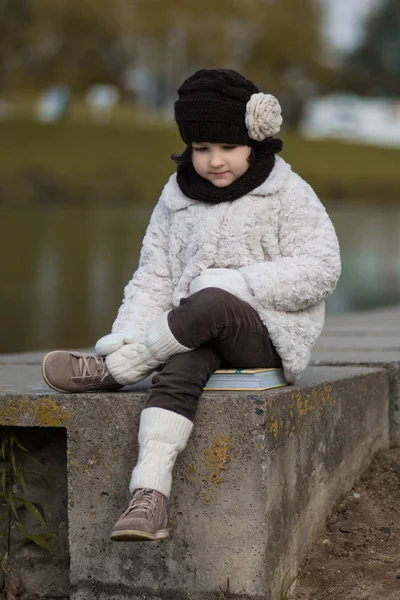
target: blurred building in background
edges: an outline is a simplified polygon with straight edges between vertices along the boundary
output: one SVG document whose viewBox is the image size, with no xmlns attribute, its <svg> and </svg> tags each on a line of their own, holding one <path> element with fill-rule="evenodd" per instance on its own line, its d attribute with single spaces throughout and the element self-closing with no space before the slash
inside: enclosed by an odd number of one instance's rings
<svg viewBox="0 0 400 600">
<path fill-rule="evenodd" d="M 332 138 L 356 141 L 364 143 L 400 147 L 400 3 L 396 0 L 324 0 L 325 9 L 324 29 L 334 57 L 334 63 L 339 74 L 337 89 L 329 95 L 309 97 L 305 103 L 301 127 L 301 131 L 307 138 Z"/>
<path fill-rule="evenodd" d="M 305 137 L 310 139 L 327 138 L 333 138 L 386 146 L 400 147 L 400 99 L 373 98 L 369 97 L 365 98 L 347 94 L 334 94 L 329 96 L 313 99 L 308 102 L 305 108 L 304 115 L 301 125 L 301 131 Z"/>
</svg>

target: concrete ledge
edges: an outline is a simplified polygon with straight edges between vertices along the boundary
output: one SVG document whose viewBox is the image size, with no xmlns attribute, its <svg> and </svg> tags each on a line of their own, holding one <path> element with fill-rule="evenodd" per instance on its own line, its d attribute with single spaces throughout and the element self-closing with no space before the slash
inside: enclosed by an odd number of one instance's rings
<svg viewBox="0 0 400 600">
<path fill-rule="evenodd" d="M 354 365 L 374 367 L 384 367 L 388 370 L 390 386 L 390 404 L 389 411 L 390 433 L 390 443 L 391 447 L 400 446 L 400 310 L 397 306 L 389 308 L 332 316 L 327 320 L 324 330 L 313 351 L 311 361 L 312 365 L 328 366 L 335 365 Z"/>
<path fill-rule="evenodd" d="M 179 458 L 175 471 L 170 514 L 172 532 L 169 541 L 148 544 L 114 544 L 109 541 L 110 528 L 128 501 L 128 481 L 137 453 L 137 430 L 144 393 L 138 388 L 113 394 L 66 395 L 53 393 L 42 383 L 38 366 L 32 357 L 28 365 L 12 364 L 12 359 L 0 366 L 0 424 L 5 425 L 66 428 L 68 441 L 68 502 L 71 600 L 151 600 L 216 599 L 229 576 L 231 597 L 238 600 L 275 598 L 285 573 L 293 574 L 318 533 L 331 506 L 353 483 L 367 465 L 374 452 L 388 446 L 389 375 L 386 369 L 354 367 L 311 367 L 307 371 L 301 386 L 248 394 L 238 393 L 207 393 L 202 398 L 194 432 L 187 449 Z"/>
</svg>

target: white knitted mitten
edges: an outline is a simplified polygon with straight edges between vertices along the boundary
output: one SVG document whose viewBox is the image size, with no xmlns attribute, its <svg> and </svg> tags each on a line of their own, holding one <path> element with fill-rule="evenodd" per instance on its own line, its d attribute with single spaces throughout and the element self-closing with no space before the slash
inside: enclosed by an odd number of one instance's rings
<svg viewBox="0 0 400 600">
<path fill-rule="evenodd" d="M 125 344 L 130 344 L 134 342 L 134 336 L 127 332 L 121 332 L 119 333 L 112 333 L 102 337 L 97 342 L 95 347 L 96 353 L 105 356 L 117 350 Z"/>
<path fill-rule="evenodd" d="M 153 320 L 149 328 L 144 341 L 124 345 L 117 350 L 106 357 L 106 365 L 113 378 L 119 383 L 123 385 L 127 385 L 135 383 L 143 379 L 173 355 L 189 351 L 191 350 L 177 341 L 170 330 L 167 318 L 168 313 L 162 313 Z"/>
</svg>

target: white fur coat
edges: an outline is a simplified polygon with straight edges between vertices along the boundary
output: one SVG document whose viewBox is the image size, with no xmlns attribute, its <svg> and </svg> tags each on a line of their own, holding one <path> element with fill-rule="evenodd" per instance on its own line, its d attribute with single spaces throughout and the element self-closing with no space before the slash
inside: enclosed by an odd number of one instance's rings
<svg viewBox="0 0 400 600">
<path fill-rule="evenodd" d="M 335 288 L 340 272 L 340 257 L 338 241 L 332 224 L 324 208 L 310 186 L 280 157 L 276 157 L 275 167 L 262 185 L 235 201 L 216 204 L 203 203 L 184 196 L 177 184 L 175 173 L 166 185 L 152 215 L 144 240 L 138 269 L 125 289 L 124 299 L 113 327 L 112 332 L 130 331 L 137 338 L 144 335 L 152 318 L 156 315 L 178 305 L 182 297 L 188 296 L 191 282 L 205 270 L 211 268 L 226 268 L 238 270 L 244 276 L 252 293 L 251 303 L 268 329 L 271 339 L 282 359 L 287 381 L 294 383 L 308 364 L 312 347 L 320 334 L 324 323 L 325 299 Z"/>
</svg>

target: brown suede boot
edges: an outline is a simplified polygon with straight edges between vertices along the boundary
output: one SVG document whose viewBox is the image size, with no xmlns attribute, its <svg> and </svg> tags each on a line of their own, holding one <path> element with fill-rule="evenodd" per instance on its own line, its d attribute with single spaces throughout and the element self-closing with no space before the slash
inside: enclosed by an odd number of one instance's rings
<svg viewBox="0 0 400 600">
<path fill-rule="evenodd" d="M 122 387 L 109 373 L 105 363 L 105 359 L 99 355 L 65 351 L 54 351 L 45 355 L 42 364 L 42 375 L 47 384 L 54 389 L 61 392 L 74 393 L 107 390 L 116 390 Z"/>
<path fill-rule="evenodd" d="M 139 489 L 134 492 L 133 497 L 127 509 L 114 526 L 111 533 L 111 540 L 116 541 L 154 541 L 167 538 L 169 534 L 167 527 L 168 518 L 166 509 L 167 499 L 164 495 L 155 490 L 147 489 Z"/>
</svg>

